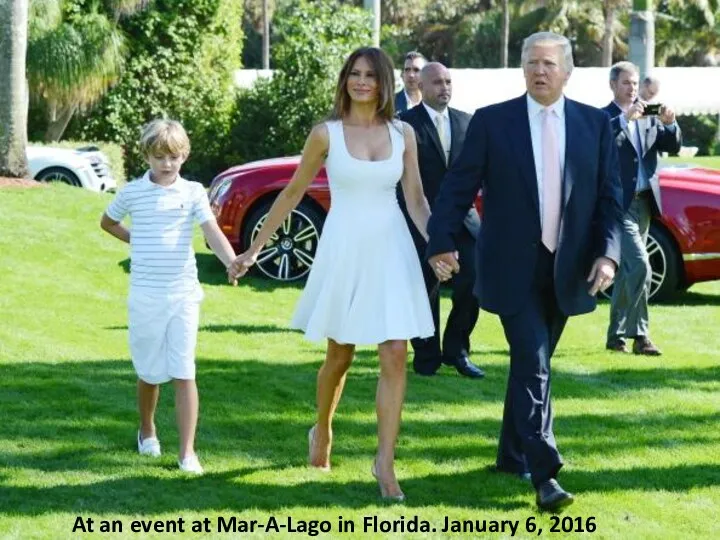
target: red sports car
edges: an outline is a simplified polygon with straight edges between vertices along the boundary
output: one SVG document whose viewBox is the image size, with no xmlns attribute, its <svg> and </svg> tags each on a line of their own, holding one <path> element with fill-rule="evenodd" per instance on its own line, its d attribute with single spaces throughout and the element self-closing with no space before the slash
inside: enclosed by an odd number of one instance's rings
<svg viewBox="0 0 720 540">
<path fill-rule="evenodd" d="M 654 299 L 665 299 L 697 282 L 720 279 L 720 170 L 682 167 L 665 167 L 660 172 L 664 213 L 652 222 L 647 245 L 653 272 L 650 296 Z M 256 235 L 276 195 L 289 181 L 299 162 L 298 156 L 253 162 L 227 169 L 214 179 L 209 190 L 210 202 L 221 228 L 237 252 L 244 250 Z M 305 276 L 311 267 L 330 201 L 330 195 L 325 170 L 321 169 L 302 200 L 261 252 L 256 267 L 262 274 L 279 281 L 297 280 Z M 482 201 L 479 195 L 477 204 L 480 211 Z"/>
</svg>

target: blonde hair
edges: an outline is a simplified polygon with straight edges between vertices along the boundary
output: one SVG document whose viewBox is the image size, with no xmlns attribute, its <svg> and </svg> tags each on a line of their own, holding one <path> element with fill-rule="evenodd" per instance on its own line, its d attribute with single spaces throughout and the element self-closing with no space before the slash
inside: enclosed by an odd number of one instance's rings
<svg viewBox="0 0 720 540">
<path fill-rule="evenodd" d="M 182 155 L 188 157 L 190 150 L 190 142 L 187 133 L 181 124 L 175 120 L 163 119 L 157 119 L 150 122 L 143 127 L 142 133 L 140 139 L 140 150 L 145 157 L 152 155 Z"/>
<path fill-rule="evenodd" d="M 562 48 L 562 55 L 564 62 L 564 68 L 567 73 L 571 73 L 574 67 L 571 42 L 565 36 L 551 32 L 537 32 L 524 39 L 521 52 L 521 64 L 523 67 L 526 65 L 531 48 L 537 44 L 544 43 L 551 43 Z"/>
</svg>

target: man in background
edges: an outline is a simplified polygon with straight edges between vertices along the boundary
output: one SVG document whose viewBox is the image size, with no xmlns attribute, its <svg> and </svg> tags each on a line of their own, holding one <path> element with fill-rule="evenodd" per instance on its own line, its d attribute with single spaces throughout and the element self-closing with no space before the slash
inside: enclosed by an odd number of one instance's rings
<svg viewBox="0 0 720 540">
<path fill-rule="evenodd" d="M 657 169 L 659 152 L 678 153 L 681 145 L 681 132 L 675 120 L 675 113 L 665 104 L 652 114 L 646 102 L 638 98 L 639 72 L 638 67 L 629 62 L 618 62 L 610 69 L 610 87 L 613 93 L 613 101 L 603 109 L 612 117 L 611 126 L 619 156 L 623 198 L 623 211 L 621 245 L 621 260 L 613 290 L 606 344 L 608 350 L 625 353 L 629 352 L 625 339 L 634 338 L 632 353 L 639 355 L 660 355 L 661 351 L 649 338 L 648 296 L 652 273 L 646 244 L 651 218 L 661 212 L 661 196 Z M 655 79 L 648 76 L 649 84 L 642 83 L 648 97 L 653 97 L 660 88 Z"/>
<path fill-rule="evenodd" d="M 660 82 L 658 78 L 651 75 L 647 75 L 643 80 L 640 86 L 639 94 L 641 99 L 647 103 L 654 103 L 659 93 L 660 89 Z"/>
<path fill-rule="evenodd" d="M 404 88 L 395 94 L 395 110 L 398 115 L 414 107 L 420 103 L 422 99 L 422 94 L 419 87 L 420 73 L 426 63 L 425 57 L 420 53 L 416 51 L 406 53 L 401 76 Z"/>
<path fill-rule="evenodd" d="M 454 367 L 461 375 L 471 378 L 483 378 L 484 372 L 470 361 L 470 336 L 478 319 L 479 309 L 477 300 L 472 293 L 475 277 L 474 246 L 480 226 L 479 214 L 472 203 L 467 208 L 463 225 L 455 236 L 456 245 L 461 263 L 461 270 L 450 282 L 452 290 L 452 307 L 446 323 L 441 346 L 440 335 L 440 303 L 438 291 L 438 281 L 429 265 L 422 265 L 435 325 L 435 335 L 429 338 L 416 338 L 411 341 L 414 352 L 413 365 L 415 373 L 428 376 L 434 375 L 443 363 Z M 450 165 L 461 152 L 471 115 L 448 106 L 452 96 L 452 79 L 449 71 L 442 63 L 432 62 L 425 65 L 419 76 L 419 89 L 422 93 L 422 104 L 401 114 L 400 118 L 414 128 L 417 142 L 419 168 L 424 192 L 431 209 L 443 179 Z M 415 227 L 410 227 L 421 262 L 425 260 L 426 243 Z M 399 200 L 407 221 L 411 222 L 404 205 L 404 197 L 400 195 Z"/>
</svg>

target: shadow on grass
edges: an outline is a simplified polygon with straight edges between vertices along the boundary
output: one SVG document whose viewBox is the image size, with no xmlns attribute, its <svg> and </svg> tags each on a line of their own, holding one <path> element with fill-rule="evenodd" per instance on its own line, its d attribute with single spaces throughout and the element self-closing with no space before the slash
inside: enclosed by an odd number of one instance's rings
<svg viewBox="0 0 720 540">
<path fill-rule="evenodd" d="M 300 331 L 281 326 L 264 324 L 263 325 L 241 324 L 208 324 L 199 326 L 199 332 L 220 333 L 235 333 L 244 334 L 267 333 L 301 333 Z M 103 327 L 107 330 L 128 330 L 128 325 L 118 325 Z"/>
<path fill-rule="evenodd" d="M 333 482 L 324 473 L 322 481 L 312 480 L 294 485 L 287 485 L 258 482 L 246 478 L 262 470 L 249 468 L 207 474 L 197 478 L 178 475 L 164 477 L 132 475 L 76 485 L 60 485 L 48 487 L 0 486 L 0 513 L 35 515 L 50 512 L 75 512 L 86 515 L 118 512 L 147 515 L 150 508 L 153 515 L 185 511 L 204 512 L 225 509 L 234 512 L 249 510 L 274 511 L 284 509 L 283 513 L 296 519 L 301 516 L 291 514 L 294 507 L 329 507 L 362 508 L 375 504 L 383 504 L 377 493 L 377 483 L 367 474 L 369 481 Z M 421 507 L 439 504 L 460 508 L 513 510 L 530 506 L 530 496 L 527 504 L 510 498 L 529 493 L 529 486 L 520 480 L 503 478 L 486 470 L 478 469 L 459 474 L 437 474 L 404 480 L 403 487 L 409 498 L 405 504 L 397 507 Z M 438 527 L 442 526 L 442 518 L 436 518 Z M 424 519 L 434 519 L 433 512 Z M 458 485 L 467 486 L 461 490 L 456 489 Z"/>
<path fill-rule="evenodd" d="M 0 405 L 4 414 L 3 434 L 8 437 L 33 438 L 76 442 L 104 440 L 116 449 L 127 448 L 128 434 L 135 422 L 135 379 L 129 359 L 76 362 L 29 362 L 5 364 L 0 389 Z M 201 394 L 203 419 L 201 430 L 219 431 L 217 451 L 233 439 L 241 443 L 255 441 L 259 444 L 250 451 L 258 457 L 274 459 L 284 451 L 267 445 L 274 435 L 283 441 L 293 434 L 301 439 L 314 416 L 317 362 L 278 364 L 253 359 L 234 361 L 199 358 L 198 363 L 198 384 Z M 505 367 L 488 365 L 486 379 L 479 381 L 460 377 L 449 367 L 440 371 L 448 376 L 422 377 L 409 374 L 406 412 L 418 418 L 403 423 L 403 437 L 428 436 L 446 437 L 456 434 L 497 436 L 507 373 Z M 720 366 L 704 368 L 637 370 L 609 370 L 586 376 L 559 371 L 554 374 L 554 394 L 564 399 L 618 397 L 619 390 L 633 391 L 648 389 L 704 389 L 707 382 L 720 380 Z M 604 432 L 609 439 L 622 433 L 637 432 L 638 426 L 646 427 L 651 436 L 655 428 L 660 434 L 685 427 L 694 433 L 712 425 L 720 427 L 720 415 L 614 415 L 558 416 L 559 433 L 569 438 L 581 437 L 590 423 L 590 433 Z M 338 413 L 336 430 L 348 431 L 350 437 L 374 437 L 374 399 L 377 382 L 377 360 L 360 355 L 349 372 L 348 381 Z M 423 412 L 432 412 L 447 405 L 468 407 L 489 406 L 498 408 L 498 419 L 476 421 L 451 419 L 435 424 L 431 418 L 423 419 Z M 172 428 L 172 401 L 165 395 L 160 406 Z M 464 449 L 456 455 L 448 439 L 448 457 L 478 451 L 483 445 Z M 369 421 L 346 420 L 368 414 Z M 289 464 L 303 463 L 290 459 Z M 164 393 L 173 391 L 167 385 Z"/>
<path fill-rule="evenodd" d="M 224 267 L 214 254 L 210 253 L 195 253 L 198 272 L 198 278 L 201 284 L 212 285 L 228 285 L 227 275 Z M 248 287 L 257 292 L 271 292 L 277 289 L 302 289 L 306 281 L 302 280 L 290 282 L 282 282 L 259 276 L 254 270 L 248 276 L 241 278 L 238 283 L 238 287 Z M 126 273 L 130 273 L 130 258 L 125 258 L 116 264 Z"/>
<path fill-rule="evenodd" d="M 660 305 L 677 306 L 720 306 L 720 295 L 711 294 L 696 292 L 690 290 L 681 292 L 669 299 L 660 303 Z"/>
<path fill-rule="evenodd" d="M 199 281 L 203 284 L 214 285 L 223 285 L 227 284 L 227 275 L 224 267 L 214 254 L 210 253 L 196 253 L 196 257 Z M 251 270 L 250 274 L 238 280 L 238 287 L 248 287 L 257 292 L 271 292 L 278 289 L 302 289 L 305 283 L 304 279 L 290 282 L 283 282 L 274 280 L 260 276 L 256 270 Z"/>
</svg>

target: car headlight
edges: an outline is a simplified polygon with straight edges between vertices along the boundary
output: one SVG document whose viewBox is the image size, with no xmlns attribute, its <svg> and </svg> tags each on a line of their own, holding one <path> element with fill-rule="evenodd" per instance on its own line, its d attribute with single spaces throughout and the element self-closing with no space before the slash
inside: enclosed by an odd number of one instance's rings
<svg viewBox="0 0 720 540">
<path fill-rule="evenodd" d="M 213 200 L 217 201 L 223 198 L 232 185 L 232 179 L 227 178 L 223 180 L 217 187 L 212 197 Z"/>
</svg>

